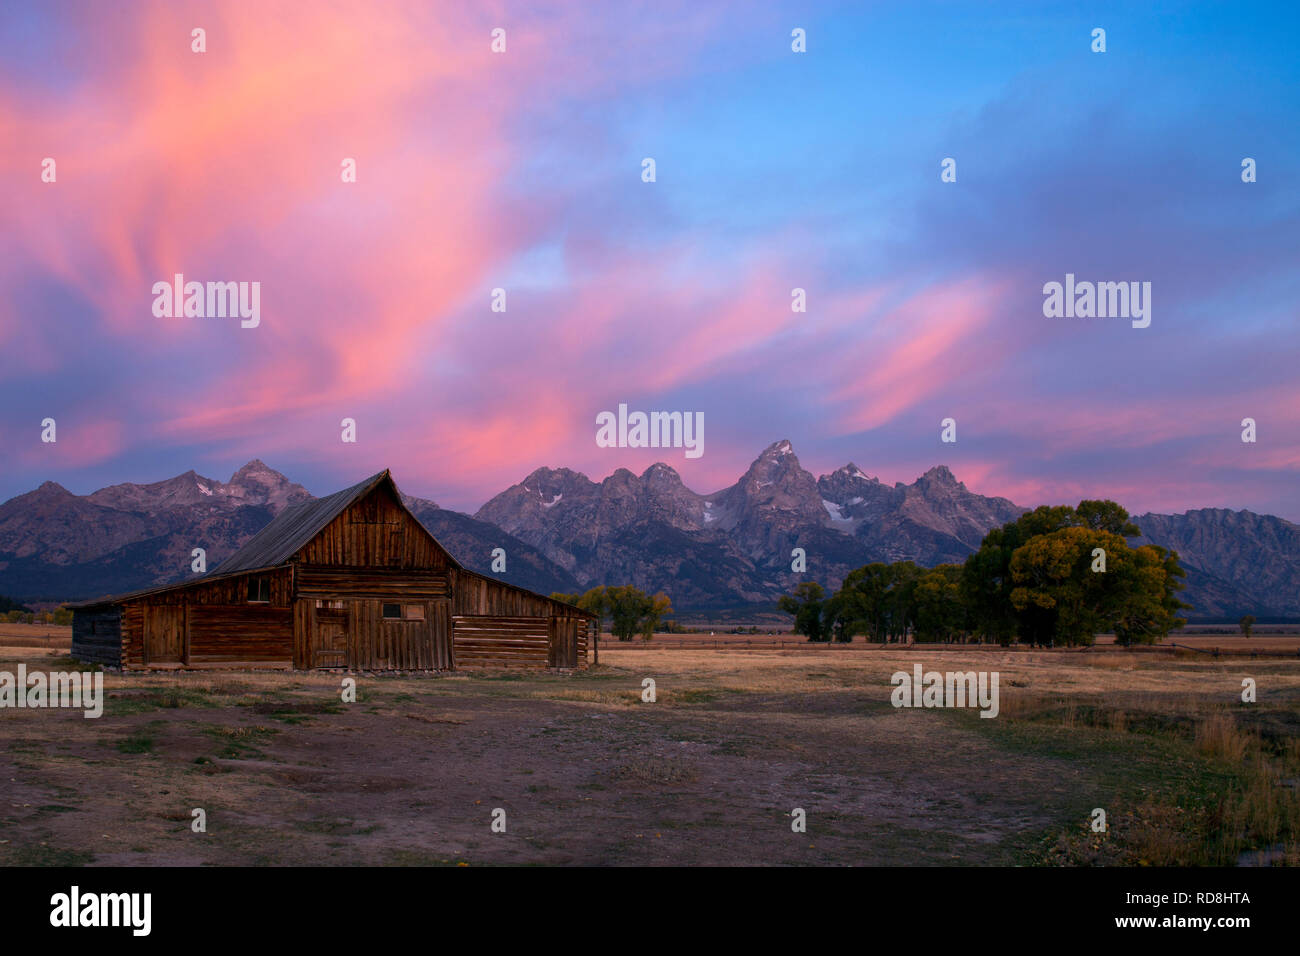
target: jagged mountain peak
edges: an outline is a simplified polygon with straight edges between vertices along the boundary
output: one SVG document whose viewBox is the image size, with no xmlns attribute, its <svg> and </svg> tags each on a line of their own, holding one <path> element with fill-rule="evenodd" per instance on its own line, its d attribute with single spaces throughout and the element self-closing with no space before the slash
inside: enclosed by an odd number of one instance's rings
<svg viewBox="0 0 1300 956">
<path fill-rule="evenodd" d="M 251 480 L 263 480 L 268 479 L 287 482 L 286 476 L 276 470 L 269 467 L 259 457 L 251 460 L 237 470 L 232 476 L 230 483 Z"/>
<path fill-rule="evenodd" d="M 852 481 L 863 481 L 873 483 L 880 483 L 878 478 L 868 474 L 861 469 L 853 462 L 849 463 L 837 469 L 829 475 L 822 476 L 819 482 L 823 479 L 834 479 Z"/>
<path fill-rule="evenodd" d="M 289 480 L 284 474 L 269 466 L 259 459 L 253 459 L 237 470 L 226 485 L 244 487 L 257 486 L 271 488 L 299 487 Z"/>
<path fill-rule="evenodd" d="M 965 489 L 965 485 L 958 481 L 947 465 L 936 465 L 929 469 L 918 479 L 918 483 L 922 482 L 956 488 Z"/>
<path fill-rule="evenodd" d="M 626 467 L 618 467 L 601 484 L 608 484 L 612 483 L 619 484 L 624 484 L 638 481 L 636 474 Z"/>
<path fill-rule="evenodd" d="M 767 447 L 750 465 L 737 487 L 754 484 L 764 487 L 778 481 L 787 481 L 792 478 L 801 479 L 806 475 L 808 483 L 815 484 L 815 478 L 803 469 L 789 440 L 782 440 Z"/>
<path fill-rule="evenodd" d="M 513 534 L 514 528 L 538 523 L 545 520 L 537 516 L 564 502 L 561 512 L 568 511 L 574 501 L 583 499 L 593 494 L 601 487 L 590 480 L 585 474 L 566 468 L 553 468 L 543 466 L 536 469 L 520 482 L 506 489 L 484 504 L 475 515 L 476 520 L 491 522 Z"/>
<path fill-rule="evenodd" d="M 547 466 L 537 468 L 524 479 L 524 484 L 533 479 L 548 478 L 561 478 L 565 480 L 579 479 L 590 481 L 587 474 L 564 467 L 555 468 Z"/>
<path fill-rule="evenodd" d="M 202 494 L 213 497 L 227 497 L 246 504 L 264 504 L 275 513 L 290 505 L 299 503 L 312 497 L 304 487 L 291 481 L 282 473 L 266 465 L 261 459 L 255 458 L 236 471 L 228 483 L 208 483 L 205 478 L 200 489 Z"/>
<path fill-rule="evenodd" d="M 511 488 L 539 497 L 579 488 L 593 488 L 597 486 L 584 473 L 565 468 L 540 467 L 531 472 L 524 480 Z M 508 489 L 503 494 L 508 493 L 513 489 Z"/>
<path fill-rule="evenodd" d="M 652 486 L 665 486 L 674 487 L 682 485 L 682 480 L 679 473 L 669 465 L 660 462 L 652 465 L 645 469 L 640 478 L 643 483 Z"/>
<path fill-rule="evenodd" d="M 781 456 L 793 454 L 793 447 L 791 442 L 787 439 L 783 439 L 769 445 L 759 457 L 776 456 Z"/>
</svg>

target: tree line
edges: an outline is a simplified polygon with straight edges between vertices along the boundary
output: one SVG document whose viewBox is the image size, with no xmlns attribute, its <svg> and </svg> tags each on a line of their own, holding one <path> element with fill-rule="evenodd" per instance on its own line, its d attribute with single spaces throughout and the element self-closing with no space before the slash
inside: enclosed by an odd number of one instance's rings
<svg viewBox="0 0 1300 956">
<path fill-rule="evenodd" d="M 662 591 L 651 596 L 630 585 L 620 586 L 597 586 L 580 595 L 555 592 L 549 596 L 553 599 L 565 602 L 600 617 L 602 628 L 607 627 L 619 641 L 630 641 L 636 634 L 649 641 L 665 615 L 674 613 L 670 599 Z"/>
<path fill-rule="evenodd" d="M 73 616 L 71 609 L 61 605 L 52 611 L 35 611 L 13 599 L 0 594 L 0 621 L 7 623 L 50 624 L 65 626 L 71 625 Z"/>
<path fill-rule="evenodd" d="M 1124 508 L 1110 500 L 1084 500 L 1077 506 L 1042 506 L 986 534 L 978 550 L 963 563 L 924 568 L 911 561 L 870 563 L 849 573 L 838 591 L 829 596 L 816 582 L 803 582 L 777 602 L 780 609 L 794 616 L 794 630 L 814 641 L 848 641 L 859 635 L 882 644 L 912 638 L 919 642 L 1020 642 L 1043 646 L 1091 645 L 1097 633 L 1113 632 L 1120 644 L 1154 643 L 1187 622 L 1178 613 L 1191 606 L 1177 598 L 1186 577 L 1175 552 L 1150 544 L 1132 548 L 1126 539 L 1141 535 Z"/>
</svg>

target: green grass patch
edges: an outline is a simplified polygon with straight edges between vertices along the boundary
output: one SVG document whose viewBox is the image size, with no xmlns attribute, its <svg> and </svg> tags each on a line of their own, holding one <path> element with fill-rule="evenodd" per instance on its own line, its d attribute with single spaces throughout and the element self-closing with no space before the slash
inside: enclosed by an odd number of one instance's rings
<svg viewBox="0 0 1300 956">
<path fill-rule="evenodd" d="M 119 752 L 126 754 L 139 754 L 153 752 L 156 742 L 154 737 L 145 733 L 133 733 L 117 741 L 116 747 Z"/>
<path fill-rule="evenodd" d="M 265 756 L 259 747 L 266 742 L 270 736 L 280 732 L 275 728 L 259 726 L 215 727 L 205 728 L 205 732 L 216 739 L 219 745 L 216 757 L 224 759 L 255 759 Z"/>
</svg>

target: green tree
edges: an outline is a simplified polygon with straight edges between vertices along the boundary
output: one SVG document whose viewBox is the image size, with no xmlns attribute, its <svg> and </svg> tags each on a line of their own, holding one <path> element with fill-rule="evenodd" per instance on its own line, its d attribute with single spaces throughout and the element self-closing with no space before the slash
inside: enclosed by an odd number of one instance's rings
<svg viewBox="0 0 1300 956">
<path fill-rule="evenodd" d="M 888 585 L 889 565 L 881 562 L 874 562 L 849 572 L 836 595 L 838 601 L 836 612 L 844 630 L 850 635 L 860 633 L 866 635 L 869 640 L 881 643 L 885 642 L 885 593 Z"/>
<path fill-rule="evenodd" d="M 895 642 L 904 640 L 914 625 L 916 610 L 916 588 L 924 570 L 911 561 L 901 561 L 889 565 L 886 577 L 886 587 L 883 600 L 886 632 L 890 640 Z"/>
<path fill-rule="evenodd" d="M 794 632 L 807 636 L 810 642 L 822 642 L 828 639 L 823 624 L 823 606 L 825 599 L 825 590 L 816 582 L 802 582 L 795 587 L 793 594 L 782 596 L 777 603 L 779 609 L 794 616 Z"/>
<path fill-rule="evenodd" d="M 1067 506 L 1041 506 L 1000 527 L 990 530 L 983 540 L 979 549 L 967 559 L 963 568 L 962 592 L 975 630 L 988 639 L 1006 645 L 1019 638 L 1032 639 L 1051 630 L 1050 615 L 1037 608 L 1018 609 L 1011 601 L 1011 593 L 1015 586 L 1011 573 L 1011 560 L 1015 552 L 1035 536 L 1049 534 L 1069 526 L 1077 520 L 1074 510 Z"/>
<path fill-rule="evenodd" d="M 988 533 L 977 551 L 968 558 L 963 567 L 961 591 L 970 616 L 970 626 L 984 638 L 1008 644 L 1017 639 L 1043 645 L 1056 639 L 1059 611 L 1054 603 L 1045 600 L 1045 593 L 1039 593 L 1034 600 L 1012 601 L 1012 594 L 1021 583 L 1014 580 L 1011 567 L 1013 556 L 1033 539 L 1073 528 L 1114 535 L 1121 539 L 1138 536 L 1140 531 L 1122 506 L 1110 500 L 1082 500 L 1078 506 L 1041 506 Z"/>
<path fill-rule="evenodd" d="M 1128 512 L 1117 503 L 1109 500 L 1082 500 L 1075 510 L 1075 517 L 1080 526 L 1100 531 L 1106 531 L 1127 538 L 1140 536 L 1140 530 L 1130 519 Z"/>
<path fill-rule="evenodd" d="M 965 637 L 967 630 L 967 609 L 963 600 L 961 588 L 963 565 L 942 564 L 920 575 L 916 582 L 913 597 L 915 609 L 915 640 L 919 642 L 945 642 Z"/>
<path fill-rule="evenodd" d="M 1010 599 L 1012 584 L 1010 573 L 1011 556 L 1021 542 L 1018 536 L 1006 528 L 990 530 L 977 551 L 969 556 L 963 566 L 960 586 L 963 602 L 967 609 L 974 631 L 984 639 L 1006 645 L 1015 640 L 1019 633 L 1019 619 Z"/>
<path fill-rule="evenodd" d="M 658 628 L 661 621 L 665 616 L 673 613 L 671 602 L 667 595 L 661 591 L 649 597 L 649 607 L 643 616 L 639 630 L 644 640 L 649 641 Z"/>
<path fill-rule="evenodd" d="M 845 643 L 851 642 L 857 620 L 844 590 L 843 589 L 824 601 L 822 613 L 823 621 L 823 632 L 830 641 Z"/>
<path fill-rule="evenodd" d="M 593 587 L 580 596 L 557 592 L 551 595 L 554 599 L 564 601 L 600 617 L 603 627 L 608 620 L 610 633 L 621 641 L 628 641 L 638 634 L 648 641 L 665 615 L 673 613 L 670 599 L 661 591 L 652 596 L 631 585 Z"/>
<path fill-rule="evenodd" d="M 1013 607 L 1022 615 L 1022 636 L 1039 645 L 1058 642 L 1068 645 L 1092 644 L 1096 633 L 1108 624 L 1118 593 L 1113 585 L 1117 578 L 1122 552 L 1128 551 L 1125 541 L 1119 535 L 1072 525 L 1048 534 L 1034 536 L 1014 552 L 1011 564 L 1013 588 L 1010 596 Z M 1106 552 L 1107 572 L 1093 572 L 1094 551 L 1099 548 Z"/>
<path fill-rule="evenodd" d="M 1252 615 L 1247 614 L 1240 619 L 1239 624 L 1243 636 L 1247 638 L 1251 637 L 1253 627 L 1256 622 L 1256 618 Z"/>
<path fill-rule="evenodd" d="M 598 586 L 592 588 L 580 595 L 555 592 L 551 594 L 552 598 L 575 606 L 598 617 L 602 630 L 606 629 L 611 617 L 611 610 L 609 588 L 605 586 Z"/>
<path fill-rule="evenodd" d="M 853 634 L 864 634 L 872 641 L 884 643 L 902 640 L 914 626 L 917 609 L 917 586 L 927 571 L 909 560 L 890 564 L 875 562 L 851 571 L 827 606 L 827 623 L 836 627 L 841 640 L 849 640 Z"/>
<path fill-rule="evenodd" d="M 1021 618 L 1022 635 L 1038 645 L 1053 641 L 1067 645 L 1091 644 L 1098 632 L 1113 631 L 1121 644 L 1154 643 L 1185 622 L 1177 613 L 1188 605 L 1177 598 L 1185 577 L 1176 553 L 1149 544 L 1132 549 L 1119 533 L 1082 526 L 1072 526 L 1044 535 L 1035 536 L 1013 554 L 1011 569 L 1014 586 L 1010 598 Z"/>
<path fill-rule="evenodd" d="M 1154 545 L 1145 545 L 1131 550 L 1132 560 L 1120 562 L 1115 583 L 1119 590 L 1112 628 L 1119 643 L 1124 645 L 1157 643 L 1172 630 L 1185 625 L 1186 621 L 1178 612 L 1191 606 L 1179 599 L 1178 593 L 1184 589 L 1186 573 L 1180 564 L 1177 553 Z"/>
</svg>

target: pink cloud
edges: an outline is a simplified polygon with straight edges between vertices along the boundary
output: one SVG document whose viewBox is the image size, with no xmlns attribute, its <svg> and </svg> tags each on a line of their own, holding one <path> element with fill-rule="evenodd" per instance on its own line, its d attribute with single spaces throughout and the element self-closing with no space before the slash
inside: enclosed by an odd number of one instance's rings
<svg viewBox="0 0 1300 956">
<path fill-rule="evenodd" d="M 54 415 L 56 426 L 56 441 L 47 443 L 41 440 L 43 429 L 40 421 L 33 422 L 31 430 L 20 435 L 11 430 L 0 442 L 7 450 L 12 464 L 19 467 L 46 468 L 53 470 L 68 470 L 104 462 L 121 453 L 126 447 L 126 427 L 118 420 L 100 417 L 82 417 L 74 413 Z"/>
<path fill-rule="evenodd" d="M 855 344 L 837 356 L 831 378 L 842 384 L 829 390 L 828 400 L 841 409 L 838 423 L 845 433 L 877 428 L 936 394 L 952 390 L 953 382 L 972 372 L 985 372 L 998 355 L 986 332 L 1006 291 L 1007 283 L 983 278 L 967 278 L 924 289 L 892 307 L 885 306 L 883 296 L 874 297 L 872 311 L 854 319 L 862 331 Z"/>
</svg>

